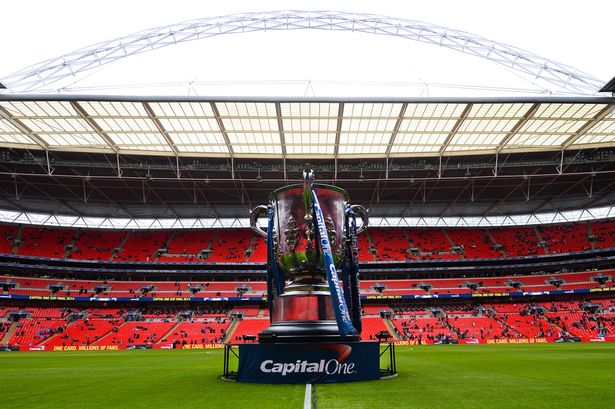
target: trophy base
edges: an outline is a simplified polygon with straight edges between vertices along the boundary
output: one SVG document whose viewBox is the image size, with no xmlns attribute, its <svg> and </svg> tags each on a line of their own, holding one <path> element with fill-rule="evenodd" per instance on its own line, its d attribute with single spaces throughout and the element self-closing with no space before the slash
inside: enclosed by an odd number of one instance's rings
<svg viewBox="0 0 615 409">
<path fill-rule="evenodd" d="M 360 340 L 360 336 L 341 336 L 336 322 L 330 293 L 322 291 L 298 291 L 294 290 L 288 292 L 274 300 L 274 305 L 272 319 L 272 325 L 259 334 L 259 342 L 266 343 L 299 342 L 348 342 Z"/>
<path fill-rule="evenodd" d="M 281 321 L 274 323 L 269 327 L 259 334 L 259 342 L 264 343 L 310 342 L 350 342 L 360 340 L 360 336 L 341 336 L 336 322 L 331 320 L 321 320 L 317 321 Z"/>
</svg>

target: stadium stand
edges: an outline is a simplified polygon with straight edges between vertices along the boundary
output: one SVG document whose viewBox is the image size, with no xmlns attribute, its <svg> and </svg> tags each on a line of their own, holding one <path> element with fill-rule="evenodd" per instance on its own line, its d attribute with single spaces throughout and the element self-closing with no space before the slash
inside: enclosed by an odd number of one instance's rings
<svg viewBox="0 0 615 409">
<path fill-rule="evenodd" d="M 136 231 L 129 234 L 127 239 L 123 245 L 122 249 L 113 260 L 130 262 L 131 261 L 146 262 L 154 261 L 156 257 L 156 251 L 164 247 L 171 233 L 168 231 Z"/>
<path fill-rule="evenodd" d="M 253 342 L 249 340 L 246 340 L 245 336 L 256 336 L 266 328 L 270 325 L 269 319 L 254 319 L 249 318 L 247 319 L 240 320 L 238 325 L 235 330 L 231 335 L 229 341 L 237 343 Z"/>
<path fill-rule="evenodd" d="M 615 221 L 611 220 L 606 221 L 599 221 L 591 222 L 590 225 L 591 231 L 595 239 L 593 242 L 594 246 L 600 248 L 610 248 L 615 247 Z"/>
<path fill-rule="evenodd" d="M 0 297 L 19 296 L 30 300 L 11 299 L 12 305 L 0 305 L 0 344 L 46 350 L 85 346 L 148 346 L 177 348 L 224 342 L 253 342 L 244 335 L 256 335 L 269 325 L 268 311 L 261 298 L 267 293 L 263 272 L 254 276 L 243 270 L 229 271 L 225 264 L 252 262 L 263 263 L 266 259 L 266 242 L 246 229 L 122 231 L 50 228 L 2 224 L 0 228 L 0 250 L 18 267 L 22 256 L 50 259 L 92 260 L 105 262 L 91 272 L 86 268 L 62 268 L 58 270 L 22 268 L 5 269 L 0 276 Z M 615 269 L 590 264 L 576 267 L 577 272 L 559 268 L 548 271 L 518 270 L 504 267 L 483 275 L 477 271 L 468 276 L 454 272 L 438 273 L 437 269 L 405 273 L 396 266 L 370 270 L 374 264 L 367 264 L 361 283 L 361 295 L 373 298 L 363 302 L 363 340 L 376 339 L 376 334 L 388 330 L 395 340 L 426 343 L 479 342 L 533 338 L 556 339 L 574 336 L 584 340 L 615 336 L 615 301 L 609 293 L 614 285 Z M 614 221 L 530 227 L 433 229 L 373 228 L 359 238 L 359 254 L 362 262 L 434 263 L 440 260 L 486 259 L 575 253 L 615 247 Z M 223 269 L 213 277 L 206 266 L 206 274 L 188 278 L 185 273 L 175 280 L 168 274 L 137 277 L 131 270 L 113 270 L 113 266 L 125 262 L 191 262 L 220 263 Z M 150 301 L 138 305 L 104 306 L 79 303 L 77 307 L 63 303 L 62 297 L 121 298 L 135 300 L 162 298 L 176 301 L 162 306 Z M 523 297 L 503 299 L 510 294 L 530 294 L 556 291 L 580 290 L 584 292 L 573 299 Z M 466 296 L 471 298 L 425 301 L 421 298 L 440 295 Z M 185 305 L 190 297 L 200 297 L 217 301 Z M 52 306 L 38 303 L 41 297 L 56 301 Z M 238 304 L 226 300 L 239 300 L 239 296 L 250 299 Z M 420 297 L 406 302 L 399 297 Z M 401 273 L 406 278 L 393 278 Z"/>
<path fill-rule="evenodd" d="M 169 262 L 197 262 L 204 251 L 210 249 L 212 238 L 216 232 L 213 230 L 181 230 L 174 233 L 168 244 L 166 253 L 162 256 L 158 258 L 158 261 Z"/>
<path fill-rule="evenodd" d="M 562 226 L 553 226 L 537 227 L 542 238 L 546 243 L 549 253 L 556 254 L 560 254 L 590 250 L 592 249 L 591 243 L 587 240 L 589 234 L 588 227 L 586 223 L 581 223 Z"/>
<path fill-rule="evenodd" d="M 253 342 L 243 336 L 256 335 L 269 325 L 269 320 L 257 317 L 260 307 L 249 305 L 225 310 L 194 309 L 188 310 L 176 307 L 129 309 L 106 308 L 76 309 L 48 307 L 3 307 L 0 311 L 0 334 L 6 333 L 12 323 L 7 318 L 8 313 L 21 313 L 24 317 L 16 321 L 15 331 L 6 344 L 25 348 L 44 346 L 48 351 L 58 347 L 96 345 L 118 345 L 124 347 L 134 345 L 171 345 L 176 348 L 189 345 L 225 342 Z M 394 340 L 406 340 L 423 343 L 464 342 L 485 342 L 489 340 L 532 338 L 544 338 L 550 340 L 570 336 L 588 338 L 615 336 L 615 298 L 608 299 L 564 301 L 503 303 L 460 303 L 411 304 L 403 303 L 367 305 L 364 309 L 362 340 L 375 340 L 380 331 L 388 331 Z M 244 319 L 231 317 L 233 311 L 244 311 Z M 384 318 L 380 316 L 380 311 L 388 311 L 390 315 Z"/>
<path fill-rule="evenodd" d="M 466 258 L 496 258 L 504 256 L 501 251 L 495 249 L 495 244 L 486 230 L 478 229 L 453 229 L 447 230 L 449 237 L 454 241 L 455 245 L 460 247 Z"/>
<path fill-rule="evenodd" d="M 0 252 L 6 254 L 13 254 L 14 246 L 15 246 L 14 242 L 17 236 L 19 229 L 18 225 L 0 225 Z"/>
<path fill-rule="evenodd" d="M 409 250 L 409 242 L 403 229 L 375 229 L 370 232 L 372 243 L 376 248 L 377 258 L 379 260 L 403 260 L 410 259 Z"/>
<path fill-rule="evenodd" d="M 72 251 L 68 254 L 67 258 L 83 260 L 92 260 L 109 261 L 114 254 L 114 250 L 118 252 L 123 241 L 127 236 L 127 232 L 123 231 L 107 231 L 81 230 L 78 234 L 74 241 L 74 245 Z"/>
<path fill-rule="evenodd" d="M 52 228 L 24 227 L 17 225 L 0 225 L 0 253 L 13 254 L 13 241 L 18 240 L 17 254 L 49 258 L 69 258 L 81 260 L 96 260 L 126 262 L 196 262 L 200 261 L 222 263 L 266 261 L 266 243 L 261 237 L 257 237 L 248 229 L 205 229 L 166 231 L 105 231 Z M 359 260 L 365 262 L 380 261 L 428 260 L 443 259 L 516 257 L 588 251 L 594 248 L 615 248 L 615 221 L 580 223 L 531 227 L 515 227 L 480 229 L 464 228 L 449 229 L 423 228 L 370 228 L 368 233 L 359 236 Z"/>
<path fill-rule="evenodd" d="M 41 257 L 54 258 L 63 258 L 67 250 L 66 246 L 70 243 L 74 235 L 74 231 L 69 229 L 59 229 L 27 227 L 22 230 L 21 237 L 22 244 L 18 247 L 17 254 L 20 255 Z"/>
<path fill-rule="evenodd" d="M 226 230 L 218 230 L 212 242 L 212 252 L 211 256 L 207 258 L 207 262 L 246 262 L 246 255 L 245 251 L 248 249 L 253 234 L 250 230 L 244 229 L 228 229 Z"/>
<path fill-rule="evenodd" d="M 532 227 L 526 227 L 524 228 L 497 228 L 489 230 L 491 235 L 497 244 L 501 245 L 503 250 L 508 257 L 525 256 L 544 254 L 543 249 L 538 246 L 539 239 L 534 228 Z"/>
</svg>

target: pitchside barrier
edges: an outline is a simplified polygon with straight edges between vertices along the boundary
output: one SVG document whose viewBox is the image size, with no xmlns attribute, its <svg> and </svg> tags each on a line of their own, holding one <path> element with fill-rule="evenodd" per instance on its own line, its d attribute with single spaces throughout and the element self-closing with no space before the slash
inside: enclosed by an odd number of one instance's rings
<svg viewBox="0 0 615 409">
<path fill-rule="evenodd" d="M 0 352 L 6 351 L 101 351 L 135 349 L 223 349 L 231 345 L 236 349 L 245 344 L 223 344 L 219 343 L 209 344 L 186 344 L 186 345 L 167 343 L 158 343 L 156 344 L 126 345 L 93 345 L 59 346 L 33 345 L 32 346 L 0 345 Z M 614 335 L 596 336 L 572 337 L 561 338 L 551 337 L 499 339 L 490 339 L 486 340 L 470 339 L 455 340 L 450 342 L 442 342 L 431 340 L 403 340 L 387 341 L 386 344 L 402 346 L 407 345 L 413 345 L 464 344 L 468 345 L 473 344 L 536 344 L 570 342 L 615 342 L 615 333 Z"/>
</svg>

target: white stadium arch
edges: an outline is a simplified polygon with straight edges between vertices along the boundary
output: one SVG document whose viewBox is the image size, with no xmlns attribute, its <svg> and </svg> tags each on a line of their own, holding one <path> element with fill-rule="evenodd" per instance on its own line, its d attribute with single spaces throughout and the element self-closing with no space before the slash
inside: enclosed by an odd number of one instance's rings
<svg viewBox="0 0 615 409">
<path fill-rule="evenodd" d="M 345 31 L 399 37 L 450 49 L 487 60 L 512 70 L 546 92 L 562 92 L 584 95 L 596 94 L 604 82 L 578 69 L 540 56 L 525 50 L 462 31 L 418 21 L 372 14 L 352 13 L 337 11 L 299 11 L 293 10 L 235 14 L 191 20 L 167 26 L 154 28 L 96 44 L 32 65 L 4 77 L 1 82 L 13 92 L 38 92 L 49 89 L 52 84 L 61 84 L 62 80 L 76 77 L 114 62 L 134 55 L 185 42 L 199 40 L 216 36 L 264 31 L 295 30 L 312 30 Z"/>
</svg>

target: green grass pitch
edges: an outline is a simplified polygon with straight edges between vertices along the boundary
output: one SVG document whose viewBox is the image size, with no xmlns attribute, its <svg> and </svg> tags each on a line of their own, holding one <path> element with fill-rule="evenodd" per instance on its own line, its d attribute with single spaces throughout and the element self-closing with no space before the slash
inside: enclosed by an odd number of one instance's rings
<svg viewBox="0 0 615 409">
<path fill-rule="evenodd" d="M 388 380 L 340 384 L 320 384 L 315 386 L 318 409 L 393 408 L 615 408 L 615 344 L 487 345 L 397 347 L 397 358 L 399 376 Z M 0 381 L 3 389 L 0 407 L 5 408 L 227 408 L 302 408 L 305 390 L 304 385 L 263 385 L 226 382 L 219 379 L 222 368 L 222 350 L 132 351 L 0 353 Z"/>
</svg>

